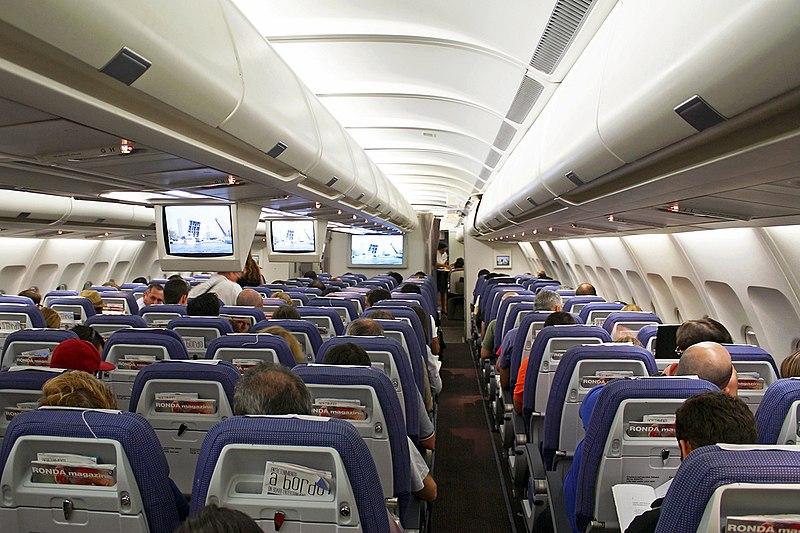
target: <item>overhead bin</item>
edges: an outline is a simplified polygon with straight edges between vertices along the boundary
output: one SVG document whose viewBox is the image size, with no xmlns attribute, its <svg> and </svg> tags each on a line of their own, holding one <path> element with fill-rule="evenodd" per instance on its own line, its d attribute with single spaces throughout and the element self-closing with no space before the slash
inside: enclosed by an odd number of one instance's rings
<svg viewBox="0 0 800 533">
<path fill-rule="evenodd" d="M 71 223 L 76 223 L 86 226 L 94 225 L 107 228 L 122 227 L 148 229 L 153 225 L 153 210 L 143 206 L 105 202 L 80 200 L 68 197 L 42 194 L 11 190 L 4 190 L 3 195 L 4 202 L 0 203 L 0 218 L 11 219 L 20 222 L 28 221 L 32 222 L 65 225 Z"/>
</svg>

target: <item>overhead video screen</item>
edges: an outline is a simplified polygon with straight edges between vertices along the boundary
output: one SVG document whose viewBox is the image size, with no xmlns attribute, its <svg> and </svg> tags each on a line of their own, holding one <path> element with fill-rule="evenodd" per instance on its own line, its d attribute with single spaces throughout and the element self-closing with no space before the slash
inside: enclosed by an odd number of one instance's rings
<svg viewBox="0 0 800 533">
<path fill-rule="evenodd" d="M 274 220 L 270 222 L 271 226 L 271 243 L 272 251 L 278 253 L 312 253 L 316 250 L 315 227 L 315 221 L 311 220 Z"/>
<path fill-rule="evenodd" d="M 375 266 L 379 265 L 394 266 L 403 266 L 405 262 L 404 235 L 366 234 L 368 235 L 351 235 L 350 262 L 351 266 Z"/>
<path fill-rule="evenodd" d="M 189 257 L 217 257 L 234 255 L 232 211 L 230 205 L 218 205 L 200 204 L 198 205 L 168 205 L 164 207 L 164 240 L 167 254 Z"/>
</svg>

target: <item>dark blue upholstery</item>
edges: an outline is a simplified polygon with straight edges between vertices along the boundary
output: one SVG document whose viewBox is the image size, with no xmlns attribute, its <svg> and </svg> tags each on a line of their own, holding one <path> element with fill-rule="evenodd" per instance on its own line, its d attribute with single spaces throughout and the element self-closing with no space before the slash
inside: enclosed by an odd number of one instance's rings
<svg viewBox="0 0 800 533">
<path fill-rule="evenodd" d="M 543 328 L 535 338 L 528 358 L 524 385 L 523 404 L 523 417 L 527 422 L 533 413 L 539 372 L 547 344 L 552 339 L 569 337 L 574 338 L 598 339 L 602 342 L 611 342 L 610 336 L 602 328 L 577 324 L 579 325 L 550 326 Z"/>
<path fill-rule="evenodd" d="M 624 344 L 605 344 L 603 345 L 577 346 L 570 349 L 562 356 L 554 375 L 547 403 L 544 425 L 542 448 L 542 455 L 546 465 L 551 465 L 556 452 L 559 447 L 562 419 L 562 410 L 570 392 L 570 383 L 574 370 L 580 361 L 608 361 L 612 360 L 621 361 L 642 361 L 649 375 L 655 374 L 658 370 L 653 356 L 645 349 L 634 345 Z"/>
<path fill-rule="evenodd" d="M 100 314 L 88 318 L 84 323 L 86 326 L 105 325 L 113 325 L 126 326 L 132 328 L 147 328 L 147 324 L 141 316 L 137 315 L 120 315 Z"/>
<path fill-rule="evenodd" d="M 110 350 L 117 344 L 132 345 L 162 346 L 166 348 L 169 359 L 189 359 L 185 346 L 180 336 L 175 331 L 153 328 L 147 329 L 122 329 L 115 332 L 110 336 L 105 345 L 103 353 L 103 358 L 105 361 Z"/>
<path fill-rule="evenodd" d="M 359 345 L 367 352 L 374 351 L 389 352 L 396 367 L 403 396 L 405 411 L 407 434 L 415 443 L 419 437 L 419 392 L 416 386 L 412 369 L 409 362 L 404 353 L 401 344 L 393 339 L 382 337 L 338 336 L 325 341 L 316 356 L 316 363 L 322 363 L 325 355 L 331 347 L 349 342 Z"/>
<path fill-rule="evenodd" d="M 505 333 L 509 328 L 506 323 L 509 312 L 508 310 L 512 303 L 516 303 L 515 308 L 519 306 L 522 302 L 526 302 L 532 305 L 536 296 L 528 291 L 523 291 L 523 294 L 519 294 L 518 296 L 511 296 L 506 298 L 500 302 L 497 313 L 495 334 L 494 353 L 500 347 L 500 343 Z"/>
<path fill-rule="evenodd" d="M 649 322 L 661 325 L 662 321 L 656 314 L 641 312 L 618 311 L 612 313 L 607 317 L 602 326 L 607 332 L 612 333 L 615 327 L 618 323 L 633 322 Z"/>
<path fill-rule="evenodd" d="M 594 515 L 595 493 L 599 468 L 612 424 L 618 409 L 624 400 L 633 398 L 666 399 L 684 399 L 702 392 L 719 390 L 716 386 L 704 380 L 684 378 L 655 377 L 645 379 L 623 380 L 612 381 L 603 387 L 591 416 L 584 440 L 580 467 L 576 483 L 577 489 L 575 512 L 578 531 L 584 531 Z"/>
<path fill-rule="evenodd" d="M 268 327 L 275 326 L 280 326 L 293 333 L 303 333 L 308 337 L 313 353 L 317 354 L 323 343 L 322 338 L 316 325 L 311 322 L 305 320 L 289 319 L 269 319 L 255 324 L 250 331 L 252 333 L 258 332 Z"/>
<path fill-rule="evenodd" d="M 358 316 L 358 309 L 355 303 L 346 299 L 336 298 L 318 297 L 311 300 L 308 305 L 318 307 L 342 307 L 346 309 L 350 320 L 355 320 Z"/>
<path fill-rule="evenodd" d="M 186 305 L 172 304 L 165 304 L 161 305 L 157 305 L 145 306 L 139 309 L 138 314 L 143 317 L 148 313 L 152 312 L 155 313 L 175 313 L 184 316 L 186 315 Z"/>
<path fill-rule="evenodd" d="M 515 279 L 511 277 L 497 277 L 485 280 L 480 289 L 480 294 L 479 311 L 483 319 L 488 322 L 487 318 L 491 305 L 490 291 L 494 288 L 500 285 L 508 285 L 516 288 L 521 286 L 517 285 Z"/>
<path fill-rule="evenodd" d="M 261 309 L 249 306 L 227 306 L 223 305 L 220 309 L 220 315 L 248 316 L 252 318 L 254 324 L 266 318 L 264 313 Z"/>
<path fill-rule="evenodd" d="M 524 344 L 527 335 L 533 326 L 533 322 L 543 322 L 549 315 L 551 311 L 533 311 L 524 317 L 520 324 L 511 356 L 510 375 L 510 384 L 513 389 L 518 374 L 522 359 L 529 356 L 529 353 L 523 353 Z"/>
<path fill-rule="evenodd" d="M 29 318 L 22 324 L 22 328 L 46 328 L 47 326 L 44 317 L 39 309 L 35 305 L 8 303 L 0 303 L 0 315 L 12 314 L 19 315 L 25 315 Z"/>
<path fill-rule="evenodd" d="M 67 297 L 59 297 L 50 299 L 45 305 L 47 307 L 53 308 L 53 306 L 65 305 L 74 306 L 79 306 L 83 309 L 83 317 L 88 318 L 95 315 L 96 313 L 91 301 L 86 298 L 78 296 L 71 296 Z M 38 326 L 42 328 L 46 326 Z"/>
<path fill-rule="evenodd" d="M 333 308 L 318 307 L 314 307 L 306 305 L 297 308 L 298 311 L 303 318 L 314 317 L 328 317 L 333 325 L 335 335 L 340 335 L 344 334 L 344 324 L 339 314 Z"/>
<path fill-rule="evenodd" d="M 767 388 L 755 415 L 758 432 L 758 442 L 762 444 L 778 444 L 778 440 L 787 415 L 793 403 L 800 400 L 800 379 L 794 378 L 784 378 L 776 381 Z"/>
<path fill-rule="evenodd" d="M 331 447 L 339 453 L 351 483 L 356 501 L 362 530 L 366 533 L 389 533 L 388 518 L 377 472 L 367 447 L 357 430 L 350 424 L 342 420 L 332 419 L 313 420 L 287 417 L 244 417 L 236 416 L 216 425 L 210 430 L 203 443 L 198 460 L 191 503 L 191 511 L 197 511 L 206 505 L 209 484 L 221 452 L 227 444 L 240 444 Z"/>
<path fill-rule="evenodd" d="M 731 356 L 732 361 L 737 362 L 737 361 L 760 362 L 769 363 L 775 373 L 775 377 L 779 377 L 780 373 L 774 358 L 767 352 L 758 346 L 742 344 L 724 344 L 723 346 L 727 349 Z"/>
<path fill-rule="evenodd" d="M 9 295 L 0 295 L 0 304 L 13 304 L 30 305 L 34 305 L 34 301 L 30 298 L 25 296 Z"/>
<path fill-rule="evenodd" d="M 583 306 L 579 312 L 580 322 L 586 324 L 590 313 L 593 311 L 620 311 L 624 306 L 624 304 L 617 302 L 606 302 L 596 301 L 594 302 L 590 302 Z M 595 324 L 587 324 L 591 326 Z"/>
<path fill-rule="evenodd" d="M 262 334 L 238 334 L 219 337 L 211 341 L 207 347 L 205 359 L 215 359 L 215 355 L 220 348 L 234 348 L 243 349 L 239 355 L 243 358 L 248 358 L 247 349 L 269 349 L 275 352 L 281 364 L 290 368 L 297 365 L 289 346 L 285 339 L 278 335 Z"/>
<path fill-rule="evenodd" d="M 395 290 L 392 294 L 392 299 L 407 300 L 413 300 L 419 302 L 428 315 L 435 316 L 437 313 L 437 304 L 429 296 L 425 294 L 407 293 L 399 292 L 399 290 Z"/>
<path fill-rule="evenodd" d="M 73 290 L 52 290 L 45 294 L 45 295 L 41 304 L 46 305 L 45 301 L 46 302 L 53 298 L 70 297 L 77 297 L 79 293 Z"/>
<path fill-rule="evenodd" d="M 400 306 L 393 304 L 388 300 L 378 303 L 381 309 L 389 311 L 394 315 L 396 319 L 407 319 L 410 321 L 412 328 L 416 334 L 421 345 L 430 345 L 432 342 L 432 332 L 429 324 L 427 328 L 429 337 L 425 338 L 425 330 L 419 316 L 414 310 L 408 307 Z M 362 315 L 366 317 L 369 315 L 370 309 L 367 309 Z"/>
<path fill-rule="evenodd" d="M 484 318 L 487 322 L 487 323 L 497 318 L 499 307 L 502 300 L 503 293 L 510 292 L 515 292 L 519 294 L 531 293 L 522 286 L 518 284 L 501 284 L 490 289 L 487 294 L 488 301 L 486 303 Z"/>
<path fill-rule="evenodd" d="M 220 361 L 216 364 L 206 364 L 189 361 L 173 360 L 167 360 L 156 362 L 143 368 L 137 373 L 130 398 L 129 411 L 136 412 L 141 393 L 148 380 L 162 379 L 217 382 L 221 384 L 231 406 L 233 405 L 233 398 L 234 388 L 240 376 L 238 369 L 232 364 L 226 361 Z"/>
<path fill-rule="evenodd" d="M 376 321 L 383 327 L 384 331 L 396 331 L 402 334 L 408 347 L 410 361 L 415 382 L 421 394 L 425 395 L 425 380 L 424 373 L 427 372 L 426 360 L 427 356 L 427 350 L 425 346 L 420 346 L 418 338 L 410 325 L 401 320 L 395 320 L 377 319 Z"/>
<path fill-rule="evenodd" d="M 101 299 L 105 302 L 109 299 L 121 299 L 125 300 L 130 314 L 137 315 L 138 313 L 138 305 L 136 299 L 131 292 L 117 291 L 113 290 L 111 291 L 103 291 L 100 293 Z"/>
<path fill-rule="evenodd" d="M 193 328 L 216 329 L 220 336 L 225 335 L 229 333 L 233 333 L 233 329 L 230 323 L 227 319 L 216 317 L 185 316 L 172 319 L 167 326 L 167 330 L 174 330 L 177 328 Z"/>
<path fill-rule="evenodd" d="M 45 382 L 52 378 L 61 374 L 65 370 L 52 371 L 48 368 L 37 369 L 36 366 L 28 369 L 11 371 L 6 370 L 0 371 L 0 389 L 39 390 L 41 389 Z"/>
<path fill-rule="evenodd" d="M 8 428 L 0 456 L 0 473 L 4 469 L 13 446 L 17 439 L 24 436 L 39 435 L 80 438 L 104 438 L 118 441 L 126 454 L 140 492 L 150 533 L 171 533 L 180 523 L 177 501 L 181 498 L 173 492 L 167 463 L 159 441 L 153 429 L 145 419 L 137 414 L 125 412 L 117 413 L 78 410 L 40 409 L 15 416 Z"/>
<path fill-rule="evenodd" d="M 504 333 L 513 328 L 520 326 L 515 326 L 518 316 L 523 312 L 527 312 L 534 311 L 534 306 L 533 302 L 522 302 L 515 306 L 509 311 L 507 313 L 505 323 L 505 329 Z"/>
<path fill-rule="evenodd" d="M 654 339 L 657 333 L 658 329 L 658 325 L 647 325 L 642 327 L 637 334 L 637 340 L 639 340 L 645 348 L 648 348 L 648 344 L 650 343 L 651 339 Z M 655 346 L 652 347 L 655 349 Z"/>
<path fill-rule="evenodd" d="M 683 461 L 676 474 L 663 502 L 656 533 L 693 533 L 697 531 L 709 500 L 716 489 L 724 485 L 736 483 L 769 484 L 800 484 L 800 451 L 791 451 L 776 449 L 748 449 L 724 450 L 717 446 L 705 446 L 692 451 Z"/>
<path fill-rule="evenodd" d="M 571 312 L 573 306 L 577 304 L 586 304 L 592 302 L 603 302 L 606 300 L 600 296 L 588 295 L 581 295 L 579 296 L 573 296 L 567 299 L 562 306 L 562 310 L 565 312 Z"/>
<path fill-rule="evenodd" d="M 33 343 L 43 343 L 52 346 L 68 339 L 79 338 L 73 331 L 53 329 L 29 329 L 15 331 L 9 334 L 4 341 L 2 352 L 2 366 L 7 367 L 14 366 L 13 361 L 6 361 L 6 356 L 12 344 L 16 342 Z M 33 347 L 25 349 L 33 349 Z"/>
<path fill-rule="evenodd" d="M 303 292 L 297 291 L 286 291 L 286 294 L 290 296 L 294 300 L 299 300 L 303 306 L 308 305 L 311 300 L 316 295 L 307 294 Z"/>
</svg>

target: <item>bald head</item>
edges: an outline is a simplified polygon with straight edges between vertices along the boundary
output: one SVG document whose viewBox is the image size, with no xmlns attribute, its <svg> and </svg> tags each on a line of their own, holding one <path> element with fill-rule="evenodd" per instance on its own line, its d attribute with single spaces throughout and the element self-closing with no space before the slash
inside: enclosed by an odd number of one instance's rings
<svg viewBox="0 0 800 533">
<path fill-rule="evenodd" d="M 693 345 L 684 351 L 680 358 L 675 375 L 695 375 L 712 383 L 733 397 L 737 397 L 738 391 L 738 385 L 736 372 L 733 366 L 730 354 L 722 345 L 714 342 L 702 342 Z"/>
<path fill-rule="evenodd" d="M 594 286 L 588 283 L 581 283 L 576 289 L 575 294 L 576 296 L 585 295 L 593 295 L 593 296 L 597 295 L 596 288 L 595 290 Z"/>
<path fill-rule="evenodd" d="M 237 297 L 236 302 L 236 306 L 247 306 L 254 307 L 263 308 L 263 299 L 262 294 L 252 289 L 243 289 Z"/>
</svg>

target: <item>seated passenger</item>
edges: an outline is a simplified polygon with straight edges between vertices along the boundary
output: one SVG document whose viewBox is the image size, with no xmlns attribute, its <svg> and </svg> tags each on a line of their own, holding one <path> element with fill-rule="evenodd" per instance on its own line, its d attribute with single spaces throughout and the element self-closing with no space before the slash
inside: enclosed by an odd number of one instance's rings
<svg viewBox="0 0 800 533">
<path fill-rule="evenodd" d="M 249 251 L 243 270 L 235 281 L 243 288 L 246 287 L 258 286 L 265 282 L 259 266 Z"/>
<path fill-rule="evenodd" d="M 619 310 L 622 312 L 642 312 L 643 310 L 641 307 L 635 304 L 626 304 Z"/>
<path fill-rule="evenodd" d="M 105 339 L 91 327 L 89 326 L 79 324 L 72 327 L 70 330 L 77 335 L 79 339 L 89 341 L 95 347 L 99 354 L 102 354 L 105 344 Z"/>
<path fill-rule="evenodd" d="M 226 305 L 235 305 L 236 298 L 243 288 L 237 282 L 242 273 L 240 270 L 239 272 L 219 272 L 213 275 L 207 280 L 192 288 L 189 293 L 189 298 L 195 298 L 207 293 L 214 292 L 220 300 Z"/>
<path fill-rule="evenodd" d="M 41 307 L 42 296 L 38 289 L 34 288 L 30 288 L 20 292 L 18 295 L 21 296 L 30 298 L 37 307 Z"/>
<path fill-rule="evenodd" d="M 576 288 L 575 292 L 575 296 L 590 295 L 596 296 L 597 294 L 596 290 L 594 286 L 588 283 L 582 283 Z"/>
<path fill-rule="evenodd" d="M 85 289 L 85 290 L 80 291 L 79 296 L 88 299 L 91 303 L 93 307 L 96 314 L 102 314 L 104 305 L 102 298 L 100 296 L 99 292 L 92 290 Z"/>
<path fill-rule="evenodd" d="M 371 307 L 380 301 L 385 300 L 392 299 L 391 294 L 388 290 L 381 288 L 373 289 L 366 293 L 365 298 L 365 308 Z"/>
<path fill-rule="evenodd" d="M 165 304 L 169 304 L 186 305 L 189 291 L 189 286 L 182 278 L 178 277 L 178 278 L 169 280 L 164 286 L 163 293 L 163 299 Z"/>
<path fill-rule="evenodd" d="M 201 294 L 188 301 L 186 310 L 187 316 L 218 317 L 221 303 L 216 293 L 212 292 Z"/>
<path fill-rule="evenodd" d="M 236 306 L 244 306 L 258 308 L 263 308 L 263 298 L 261 293 L 249 288 L 245 288 L 239 294 L 236 299 Z"/>
<path fill-rule="evenodd" d="M 292 300 L 291 296 L 282 291 L 277 291 L 273 293 L 272 293 L 270 297 L 270 298 L 275 299 L 280 299 L 287 303 L 288 305 L 293 306 L 294 306 L 294 302 Z"/>
<path fill-rule="evenodd" d="M 398 286 L 402 284 L 403 282 L 403 276 L 397 272 L 391 271 L 386 273 L 388 274 L 387 275 L 392 277 L 396 282 Z"/>
<path fill-rule="evenodd" d="M 295 361 L 298 365 L 307 362 L 305 351 L 297 339 L 291 332 L 280 326 L 270 326 L 258 331 L 258 333 L 266 333 L 280 336 L 286 340 Z"/>
<path fill-rule="evenodd" d="M 61 321 L 60 316 L 58 312 L 48 307 L 41 307 L 40 310 L 45 320 L 46 327 L 52 329 L 61 329 Z"/>
<path fill-rule="evenodd" d="M 483 330 L 482 334 L 482 338 L 480 356 L 483 359 L 493 358 L 496 354 L 494 352 L 494 342 L 497 324 L 497 320 L 493 318 Z M 511 291 L 513 292 L 505 292 L 501 297 L 501 302 L 510 297 L 519 295 L 518 293 Z"/>
<path fill-rule="evenodd" d="M 142 296 L 137 301 L 137 306 L 140 308 L 151 305 L 159 305 L 164 304 L 164 286 L 159 283 L 151 283 L 144 292 Z"/>
<path fill-rule="evenodd" d="M 317 279 L 315 279 L 307 286 L 310 288 L 315 288 L 321 290 L 321 291 L 325 290 L 325 286 L 323 282 Z"/>
<path fill-rule="evenodd" d="M 781 378 L 796 377 L 800 377 L 800 351 L 796 351 L 783 360 L 780 367 L 780 374 Z"/>
<path fill-rule="evenodd" d="M 89 373 L 75 370 L 77 371 L 66 372 L 50 379 L 43 385 L 41 396 L 38 401 L 38 406 L 53 406 L 100 409 L 118 409 L 115 394 L 111 391 L 110 387 Z"/>
<path fill-rule="evenodd" d="M 101 360 L 100 354 L 95 346 L 89 341 L 78 339 L 68 339 L 58 344 L 53 351 L 50 360 L 50 368 L 60 368 L 72 370 L 78 370 L 93 374 L 99 371 L 110 371 L 116 368 L 113 364 Z"/>
<path fill-rule="evenodd" d="M 411 491 L 421 500 L 432 502 L 437 498 L 437 486 L 424 459 L 410 439 L 408 439 L 408 445 L 410 457 L 411 475 Z M 368 355 L 363 348 L 353 343 L 344 343 L 332 347 L 325 355 L 323 359 L 323 364 L 340 365 L 372 366 Z"/>
<path fill-rule="evenodd" d="M 282 319 L 301 320 L 302 317 L 297 309 L 292 305 L 280 305 L 272 314 L 271 319 Z"/>
<path fill-rule="evenodd" d="M 534 311 L 551 311 L 556 312 L 562 310 L 561 297 L 555 291 L 543 289 L 537 292 L 534 301 Z M 493 356 L 491 352 L 494 345 L 495 326 L 490 323 L 488 327 L 481 346 L 481 358 L 489 358 Z"/>
<path fill-rule="evenodd" d="M 706 316 L 696 320 L 689 320 L 682 323 L 676 332 L 676 352 L 679 356 L 688 348 L 694 344 L 705 341 L 709 341 L 724 344 L 729 344 L 733 342 L 731 335 L 725 327 L 717 321 Z"/>
<path fill-rule="evenodd" d="M 755 419 L 747 404 L 740 400 L 719 392 L 705 392 L 688 398 L 676 411 L 676 425 L 675 432 L 681 452 L 681 460 L 698 447 L 721 443 L 736 444 L 757 444 L 757 433 Z M 634 519 L 626 530 L 626 533 L 645 533 L 654 532 L 659 518 L 663 498 L 655 500 L 651 505 L 652 508 Z"/>
<path fill-rule="evenodd" d="M 685 376 L 695 375 L 714 384 L 722 391 L 734 397 L 738 397 L 738 378 L 736 370 L 732 363 L 730 353 L 721 345 L 714 342 L 700 342 L 689 347 L 682 355 L 673 373 L 667 375 Z"/>
<path fill-rule="evenodd" d="M 211 504 L 197 511 L 191 515 L 176 529 L 174 533 L 262 533 L 261 529 L 253 519 L 241 511 L 223 507 L 221 508 Z"/>
</svg>

